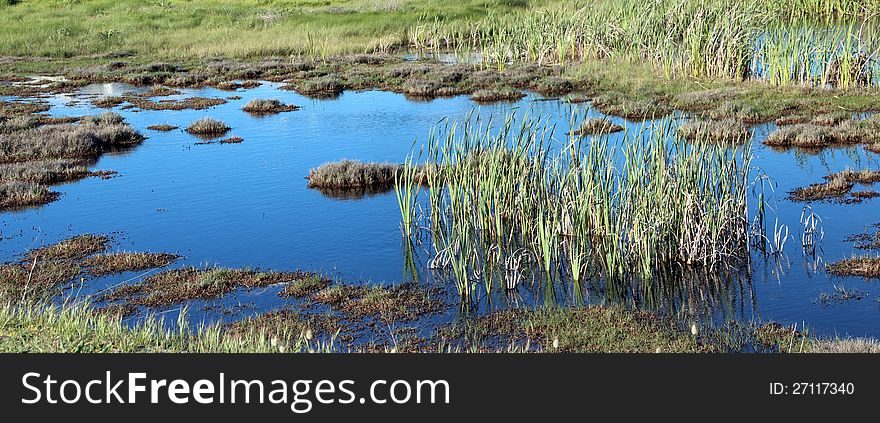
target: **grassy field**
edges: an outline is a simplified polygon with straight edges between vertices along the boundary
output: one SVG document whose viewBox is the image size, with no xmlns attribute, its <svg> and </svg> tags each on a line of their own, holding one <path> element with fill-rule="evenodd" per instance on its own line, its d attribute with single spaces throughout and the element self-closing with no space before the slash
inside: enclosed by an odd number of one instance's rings
<svg viewBox="0 0 880 423">
<path fill-rule="evenodd" d="M 438 2 L 427 0 L 211 0 L 203 1 L 173 0 L 80 0 L 12 1 L 3 0 L 0 8 L 0 55 L 15 56 L 65 57 L 126 51 L 161 59 L 177 59 L 218 56 L 255 57 L 268 55 L 313 54 L 332 54 L 385 51 L 397 48 L 409 38 L 408 33 L 418 21 L 436 21 L 453 22 L 479 19 L 490 12 L 499 13 L 545 2 L 521 0 L 466 0 L 451 2 Z"/>
</svg>

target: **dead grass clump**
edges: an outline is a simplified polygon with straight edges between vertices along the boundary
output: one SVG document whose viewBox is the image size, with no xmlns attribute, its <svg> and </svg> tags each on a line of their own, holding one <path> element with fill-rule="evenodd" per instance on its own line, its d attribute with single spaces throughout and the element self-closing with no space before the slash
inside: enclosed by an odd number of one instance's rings
<svg viewBox="0 0 880 423">
<path fill-rule="evenodd" d="M 301 272 L 266 272 L 250 269 L 204 268 L 186 267 L 181 269 L 169 270 L 146 278 L 141 283 L 121 287 L 105 296 L 106 300 L 121 300 L 129 304 L 150 307 L 163 307 L 198 299 L 209 299 L 216 298 L 242 288 L 248 289 L 267 286 L 291 281 L 303 277 Z"/>
<path fill-rule="evenodd" d="M 127 98 L 130 104 L 138 108 L 145 110 L 171 110 L 175 111 L 186 110 L 202 110 L 222 104 L 225 104 L 228 100 L 220 98 L 214 98 L 192 97 L 180 100 L 166 100 L 152 101 L 146 98 L 133 96 Z"/>
<path fill-rule="evenodd" d="M 18 181 L 35 183 L 44 185 L 48 185 L 81 179 L 92 174 L 88 169 L 86 165 L 81 161 L 62 159 L 49 159 L 44 160 L 25 162 L 17 162 L 0 164 L 0 182 Z"/>
<path fill-rule="evenodd" d="M 851 191 L 855 184 L 871 185 L 880 181 L 880 171 L 866 169 L 858 171 L 850 169 L 825 176 L 826 182 L 811 185 L 807 187 L 797 189 L 791 192 L 791 198 L 798 201 L 812 201 L 833 198 L 841 198 Z M 854 202 L 858 202 L 864 199 L 877 197 L 875 191 L 860 191 L 852 194 Z"/>
<path fill-rule="evenodd" d="M 85 259 L 84 263 L 89 273 L 95 276 L 100 276 L 131 271 L 137 271 L 155 268 L 164 267 L 177 260 L 180 257 L 176 254 L 164 253 L 120 252 L 115 253 L 91 256 Z"/>
<path fill-rule="evenodd" d="M 9 117 L 25 115 L 29 115 L 46 112 L 50 109 L 50 105 L 43 103 L 39 103 L 27 101 L 4 101 L 0 100 L 0 116 L 5 117 Z"/>
<path fill-rule="evenodd" d="M 869 185 L 880 181 L 880 171 L 867 169 L 857 171 L 852 169 L 848 169 L 838 173 L 830 175 L 825 178 L 832 178 L 839 175 L 849 182 Z"/>
<path fill-rule="evenodd" d="M 844 175 L 839 174 L 829 175 L 826 182 L 814 184 L 807 187 L 798 188 L 790 192 L 790 198 L 796 201 L 815 201 L 833 198 L 840 198 L 846 195 L 853 188 L 854 184 L 847 179 Z"/>
<path fill-rule="evenodd" d="M 503 101 L 516 101 L 524 97 L 526 95 L 520 91 L 510 88 L 503 87 L 499 88 L 483 89 L 477 91 L 472 94 L 471 99 L 476 102 L 481 103 L 489 103 Z"/>
<path fill-rule="evenodd" d="M 375 163 L 365 163 L 354 160 L 343 160 L 338 162 L 326 163 L 315 169 L 311 169 L 307 178 L 310 188 L 342 189 L 357 188 L 389 189 L 395 185 L 395 174 L 402 166 L 397 164 Z"/>
<path fill-rule="evenodd" d="M 102 108 L 112 108 L 117 106 L 125 102 L 124 98 L 117 96 L 107 96 L 98 98 L 92 101 L 92 103 L 95 107 Z"/>
<path fill-rule="evenodd" d="M 152 125 L 147 127 L 147 129 L 155 131 L 166 132 L 172 131 L 179 128 L 180 127 L 168 124 L 158 124 L 156 125 Z"/>
<path fill-rule="evenodd" d="M 411 79 L 404 82 L 400 87 L 401 91 L 408 96 L 418 98 L 432 98 L 440 95 L 440 91 L 443 86 L 441 83 L 434 81 L 430 81 L 418 79 Z"/>
<path fill-rule="evenodd" d="M 861 191 L 853 191 L 851 194 L 853 203 L 859 203 L 865 200 L 880 197 L 880 192 L 875 191 L 871 190 L 865 190 Z"/>
<path fill-rule="evenodd" d="M 24 115 L 22 116 L 16 116 L 8 118 L 0 118 L 0 134 L 14 132 L 26 129 L 35 128 L 41 124 L 39 118 L 32 115 Z"/>
<path fill-rule="evenodd" d="M 234 136 L 232 137 L 226 138 L 219 141 L 218 140 L 219 144 L 237 144 L 243 142 L 243 138 L 238 136 Z"/>
<path fill-rule="evenodd" d="M 29 263 L 8 263 L 0 265 L 0 288 L 8 294 L 18 297 L 24 297 L 35 294 L 38 296 L 46 293 L 61 285 L 71 282 L 81 273 L 81 268 L 77 263 L 70 261 L 36 260 Z"/>
<path fill-rule="evenodd" d="M 53 201 L 58 198 L 58 194 L 50 190 L 44 185 L 28 182 L 13 181 L 11 182 L 0 182 L 0 211 L 17 209 L 43 205 Z"/>
<path fill-rule="evenodd" d="M 248 113 L 259 115 L 268 114 L 273 114 L 298 110 L 300 107 L 293 105 L 287 105 L 276 99 L 254 99 L 247 103 L 242 110 Z"/>
<path fill-rule="evenodd" d="M 136 145 L 143 141 L 144 137 L 130 126 L 122 122 L 121 116 L 111 113 L 106 113 L 97 117 L 82 118 L 78 124 L 49 125 L 0 135 L 0 163 L 27 161 L 56 158 L 76 159 L 81 158 L 93 158 L 112 150 Z"/>
<path fill-rule="evenodd" d="M 703 120 L 689 121 L 681 125 L 678 130 L 679 135 L 692 142 L 705 142 L 727 144 L 742 144 L 750 139 L 751 133 L 746 125 L 739 121 L 731 119 L 720 120 L 722 121 L 708 120 Z"/>
<path fill-rule="evenodd" d="M 862 256 L 858 257 L 854 257 L 841 260 L 826 266 L 826 270 L 830 273 L 837 276 L 858 276 L 866 278 L 880 278 L 880 257 L 868 256 Z"/>
<path fill-rule="evenodd" d="M 291 281 L 279 292 L 278 296 L 285 298 L 294 297 L 299 298 L 314 294 L 330 285 L 331 281 L 316 274 L 304 274 L 303 277 Z"/>
<path fill-rule="evenodd" d="M 210 118 L 203 118 L 192 123 L 186 128 L 186 132 L 195 135 L 216 136 L 220 136 L 232 129 L 221 121 Z"/>
<path fill-rule="evenodd" d="M 764 140 L 764 144 L 774 147 L 797 147 L 811 149 L 818 149 L 833 145 L 836 141 L 831 128 L 810 124 L 794 124 L 780 128 L 773 132 Z"/>
<path fill-rule="evenodd" d="M 322 98 L 337 96 L 344 91 L 345 87 L 340 78 L 334 75 L 327 75 L 319 77 L 305 80 L 293 85 L 282 86 L 283 89 L 292 89 L 302 95 L 306 96 Z"/>
<path fill-rule="evenodd" d="M 103 252 L 109 247 L 110 240 L 106 236 L 89 234 L 85 234 L 69 238 L 48 246 L 40 248 L 30 251 L 26 257 L 27 261 L 31 262 L 35 260 L 80 260 L 86 257 Z"/>
<path fill-rule="evenodd" d="M 623 126 L 614 123 L 607 119 L 599 118 L 591 118 L 582 122 L 580 126 L 576 129 L 571 131 L 569 135 L 583 136 L 601 134 L 606 134 L 619 132 L 624 130 Z"/>
<path fill-rule="evenodd" d="M 421 316 L 442 311 L 445 306 L 444 302 L 436 298 L 439 294 L 432 290 L 425 290 L 413 284 L 403 284 L 392 287 L 338 285 L 327 287 L 313 295 L 313 300 L 330 305 L 335 308 L 354 317 L 362 318 L 368 316 L 378 317 L 386 321 L 405 320 L 413 320 Z"/>
<path fill-rule="evenodd" d="M 880 143 L 875 143 L 865 147 L 865 149 L 874 153 L 880 154 Z"/>
</svg>

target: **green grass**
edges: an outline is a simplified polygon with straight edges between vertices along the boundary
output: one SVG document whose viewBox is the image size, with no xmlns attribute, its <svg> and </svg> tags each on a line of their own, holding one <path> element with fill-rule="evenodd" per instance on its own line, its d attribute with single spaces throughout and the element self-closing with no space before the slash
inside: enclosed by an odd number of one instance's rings
<svg viewBox="0 0 880 423">
<path fill-rule="evenodd" d="M 7 302 L 0 305 L 0 352 L 55 352 L 78 353 L 113 352 L 236 352 L 329 351 L 329 346 L 302 338 L 293 337 L 291 342 L 286 342 L 280 345 L 293 347 L 279 348 L 279 341 L 270 337 L 266 331 L 247 331 L 232 335 L 225 334 L 222 327 L 214 325 L 195 328 L 189 327 L 182 318 L 176 329 L 168 329 L 160 320 L 148 319 L 131 327 L 124 325 L 118 317 L 97 312 L 84 303 L 55 306 L 36 304 L 11 304 Z"/>
<path fill-rule="evenodd" d="M 419 20 L 452 22 L 477 19 L 489 13 L 517 9 L 536 2 L 509 0 L 468 0 L 452 2 L 437 2 L 426 0 L 377 1 L 369 0 L 264 0 L 201 1 L 167 0 L 163 1 L 107 0 L 76 1 L 70 0 L 25 0 L 14 5 L 0 4 L 0 55 L 62 57 L 129 51 L 158 58 L 177 59 L 223 56 L 249 57 L 298 54 L 318 56 L 348 53 L 381 51 L 395 48 L 407 40 L 412 23 Z"/>
</svg>

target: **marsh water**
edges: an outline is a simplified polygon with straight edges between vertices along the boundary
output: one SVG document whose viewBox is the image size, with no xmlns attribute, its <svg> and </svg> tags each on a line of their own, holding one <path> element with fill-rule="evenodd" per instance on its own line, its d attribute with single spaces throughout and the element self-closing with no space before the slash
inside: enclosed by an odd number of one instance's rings
<svg viewBox="0 0 880 423">
<path fill-rule="evenodd" d="M 556 124 L 558 134 L 568 133 L 572 116 L 602 116 L 585 105 L 530 94 L 519 102 L 477 106 L 468 96 L 413 101 L 400 94 L 379 91 L 347 92 L 334 99 L 313 100 L 279 88 L 279 84 L 263 83 L 260 87 L 232 92 L 213 89 L 186 90 L 168 98 L 241 96 L 206 110 L 158 111 L 117 108 L 113 109 L 149 138 L 136 149 L 102 156 L 93 168 L 120 172 L 109 180 L 93 178 L 53 187 L 62 197 L 45 206 L 0 214 L 0 261 L 14 260 L 28 249 L 82 233 L 113 234 L 117 250 L 178 252 L 184 257 L 170 267 L 187 265 L 318 271 L 350 284 L 395 284 L 412 279 L 399 229 L 400 216 L 394 192 L 361 196 L 328 196 L 307 187 L 306 174 L 322 163 L 344 159 L 401 163 L 412 150 L 418 151 L 436 125 L 446 119 L 454 121 L 477 115 L 502 119 L 507 114 L 540 116 Z M 880 198 L 853 204 L 818 202 L 809 204 L 822 221 L 824 236 L 815 255 L 804 253 L 800 242 L 804 204 L 786 200 L 788 190 L 822 181 L 824 175 L 846 169 L 877 169 L 879 156 L 859 148 L 829 149 L 817 154 L 771 150 L 760 142 L 776 127 L 766 124 L 753 127 L 755 177 L 761 170 L 774 181 L 775 194 L 769 197 L 768 226 L 787 225 L 790 236 L 783 256 L 769 258 L 756 252 L 747 268 L 721 290 L 688 289 L 661 303 L 624 299 L 627 305 L 677 313 L 696 304 L 708 310 L 713 320 L 770 321 L 808 326 L 816 334 L 880 337 L 880 280 L 832 277 L 825 272 L 824 264 L 863 253 L 845 238 L 855 234 L 875 233 L 880 222 Z M 285 306 L 289 302 L 276 296 L 277 287 L 231 293 L 222 299 L 190 303 L 188 318 L 195 321 L 230 321 Z M 54 116 L 92 115 L 105 111 L 90 105 L 95 96 L 118 95 L 143 89 L 121 84 L 100 84 L 84 87 L 80 92 L 46 98 Z M 451 321 L 466 313 L 480 313 L 497 308 L 541 305 L 548 301 L 545 289 L 525 283 L 514 296 L 502 291 L 478 299 L 470 312 L 454 307 L 431 322 Z M 197 144 L 204 141 L 181 130 L 158 132 L 146 129 L 149 125 L 168 124 L 183 127 L 205 116 L 221 119 L 233 128 L 227 135 L 243 137 L 241 144 Z M 78 283 L 70 293 L 87 296 L 122 283 L 132 283 L 160 270 L 119 275 Z M 255 98 L 273 98 L 302 107 L 297 111 L 257 118 L 241 111 L 244 104 Z M 432 277 L 426 266 L 427 252 L 415 251 L 418 283 L 444 286 L 453 305 L 458 299 L 454 286 Z M 819 299 L 842 288 L 862 294 L 860 299 L 827 302 Z M 594 292 L 587 301 L 598 303 L 619 301 Z M 173 321 L 181 307 L 177 306 L 159 311 Z M 610 117 L 612 121 L 635 128 L 647 124 Z"/>
</svg>

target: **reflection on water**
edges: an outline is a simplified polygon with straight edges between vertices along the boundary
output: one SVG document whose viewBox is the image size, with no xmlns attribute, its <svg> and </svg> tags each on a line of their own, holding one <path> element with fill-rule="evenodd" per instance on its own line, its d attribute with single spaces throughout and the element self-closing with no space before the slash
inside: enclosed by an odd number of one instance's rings
<svg viewBox="0 0 880 423">
<path fill-rule="evenodd" d="M 341 159 L 401 163 L 412 150 L 419 151 L 433 128 L 444 119 L 461 120 L 473 113 L 486 117 L 530 114 L 555 121 L 559 135 L 569 132 L 572 111 L 594 117 L 603 117 L 586 104 L 575 105 L 530 95 L 516 103 L 478 106 L 464 96 L 415 103 L 398 94 L 377 91 L 347 92 L 335 99 L 313 100 L 267 82 L 257 88 L 235 92 L 240 98 L 206 110 L 160 111 L 115 108 L 131 124 L 150 138 L 142 146 L 125 153 L 104 155 L 94 167 L 121 172 L 110 180 L 88 179 L 56 187 L 62 198 L 44 207 L 2 214 L 0 226 L 0 258 L 10 261 L 29 248 L 81 233 L 113 234 L 120 250 L 177 252 L 186 257 L 178 265 L 303 269 L 323 272 L 346 283 L 395 283 L 412 279 L 449 288 L 449 301 L 458 301 L 455 289 L 427 267 L 432 253 L 418 244 L 410 251 L 402 242 L 397 201 L 393 192 L 322 192 L 307 188 L 305 177 L 313 166 Z M 832 278 L 824 272 L 824 263 L 860 253 L 845 237 L 864 232 L 880 220 L 880 199 L 849 205 L 819 202 L 812 205 L 825 233 L 813 256 L 801 250 L 803 204 L 786 201 L 787 191 L 822 180 L 823 175 L 849 168 L 878 168 L 878 156 L 859 147 L 808 154 L 795 150 L 773 151 L 759 143 L 775 127 L 774 123 L 754 127 L 753 165 L 770 176 L 768 227 L 787 225 L 791 236 L 781 257 L 766 257 L 756 252 L 745 268 L 671 275 L 669 280 L 636 281 L 626 285 L 611 285 L 595 279 L 576 289 L 567 284 L 544 283 L 534 276 L 512 293 L 501 291 L 476 299 L 462 311 L 454 309 L 433 321 L 451 321 L 459 312 L 478 313 L 493 309 L 551 303 L 618 303 L 702 319 L 769 320 L 807 325 L 820 334 L 880 335 L 880 281 Z M 276 286 L 252 291 L 240 291 L 220 299 L 192 303 L 190 318 L 227 321 L 290 304 L 277 296 Z M 53 116 L 96 114 L 102 111 L 89 104 L 91 95 L 118 95 L 139 90 L 123 84 L 103 84 L 85 87 L 79 94 L 64 94 L 49 98 Z M 195 146 L 201 140 L 182 131 L 160 132 L 145 129 L 152 124 L 172 124 L 182 128 L 203 117 L 220 118 L 233 129 L 226 135 L 243 137 L 241 144 Z M 240 109 L 254 98 L 274 98 L 303 108 L 294 112 L 254 118 Z M 867 298 L 823 307 L 815 302 L 822 293 L 832 291 L 836 285 L 868 292 Z M 95 294 L 111 286 L 138 280 L 143 274 L 125 274 L 89 281 L 74 290 L 79 295 Z M 209 88 L 185 91 L 179 96 L 228 97 L 231 93 Z M 159 312 L 171 322 L 180 309 L 176 306 Z M 642 125 L 611 116 L 610 121 L 623 125 Z"/>
</svg>

